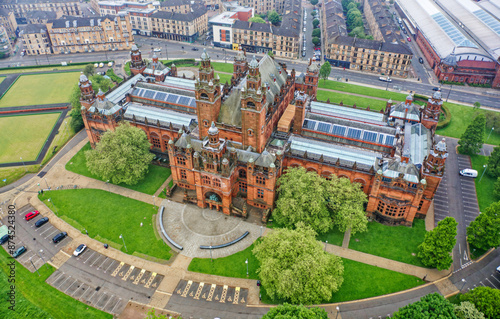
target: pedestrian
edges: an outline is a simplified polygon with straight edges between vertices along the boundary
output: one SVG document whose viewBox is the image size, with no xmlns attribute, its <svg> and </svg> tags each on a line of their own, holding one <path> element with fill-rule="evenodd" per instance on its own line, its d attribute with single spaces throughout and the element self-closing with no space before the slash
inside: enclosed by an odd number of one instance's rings
<svg viewBox="0 0 500 319">
<path fill-rule="evenodd" d="M 426 274 L 423 278 L 423 281 L 425 281 L 427 276 Z"/>
<path fill-rule="evenodd" d="M 41 191 L 41 195 L 43 195 L 43 188 Z"/>
</svg>

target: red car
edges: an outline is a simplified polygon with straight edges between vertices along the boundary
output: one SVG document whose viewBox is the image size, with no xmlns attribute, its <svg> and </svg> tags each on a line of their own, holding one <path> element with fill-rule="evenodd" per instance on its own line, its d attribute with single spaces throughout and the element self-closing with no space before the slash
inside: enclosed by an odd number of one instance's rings
<svg viewBox="0 0 500 319">
<path fill-rule="evenodd" d="M 28 221 L 39 215 L 39 211 L 34 211 L 30 212 L 27 214 L 25 216 L 26 221 Z"/>
<path fill-rule="evenodd" d="M 411 42 L 411 38 L 409 37 L 407 37 L 408 42 Z"/>
</svg>

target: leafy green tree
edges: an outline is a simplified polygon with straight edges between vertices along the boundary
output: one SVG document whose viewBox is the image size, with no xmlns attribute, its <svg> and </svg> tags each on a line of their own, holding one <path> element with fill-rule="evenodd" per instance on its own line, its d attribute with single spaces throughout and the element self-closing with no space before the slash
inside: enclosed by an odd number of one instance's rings
<svg viewBox="0 0 500 319">
<path fill-rule="evenodd" d="M 262 24 L 266 23 L 264 19 L 263 19 L 259 16 L 255 16 L 251 18 L 247 21 L 257 23 L 264 23 Z"/>
<path fill-rule="evenodd" d="M 280 15 L 275 11 L 269 11 L 267 14 L 267 19 L 274 25 L 278 25 L 280 23 L 281 19 Z"/>
<path fill-rule="evenodd" d="M 435 267 L 439 270 L 449 269 L 453 261 L 451 254 L 451 252 L 456 242 L 457 228 L 458 223 L 451 217 L 447 217 L 439 222 L 436 228 L 426 233 L 423 243 L 419 245 L 417 255 L 425 266 Z"/>
<path fill-rule="evenodd" d="M 266 13 L 262 13 L 258 15 L 260 16 L 260 17 L 265 20 L 267 18 L 267 14 Z"/>
<path fill-rule="evenodd" d="M 319 0 L 311 0 L 310 2 L 313 6 L 318 4 Z"/>
<path fill-rule="evenodd" d="M 319 77 L 325 81 L 323 82 L 326 82 L 326 78 L 327 80 L 331 72 L 331 66 L 329 62 L 327 60 L 321 67 L 319 73 Z"/>
<path fill-rule="evenodd" d="M 104 133 L 94 149 L 85 152 L 88 167 L 90 172 L 100 177 L 104 180 L 109 180 L 115 184 L 124 183 L 130 185 L 136 184 L 145 176 L 148 171 L 148 167 L 155 155 L 149 152 L 151 144 L 143 130 L 132 126 L 128 123 L 123 123 L 116 128 L 115 131 L 108 131 Z"/>
<path fill-rule="evenodd" d="M 347 17 L 346 22 L 349 27 L 353 24 L 353 20 L 357 17 L 361 18 L 362 16 L 361 12 L 356 8 L 355 8 L 348 10 L 346 17 Z M 350 27 L 349 29 L 351 29 Z"/>
<path fill-rule="evenodd" d="M 312 11 L 311 14 L 314 18 L 317 14 L 317 12 L 316 11 Z"/>
<path fill-rule="evenodd" d="M 95 73 L 95 68 L 93 64 L 88 64 L 84 67 L 83 72 L 89 79 L 92 75 L 96 74 Z"/>
<path fill-rule="evenodd" d="M 330 299 L 333 293 L 339 289 L 343 281 L 343 272 L 344 268 L 340 257 L 324 252 L 322 243 L 315 239 L 316 233 L 311 229 L 302 225 L 294 230 L 284 228 L 275 230 L 263 238 L 252 251 L 260 263 L 260 267 L 257 271 L 268 295 L 272 298 L 281 298 L 290 301 L 295 304 L 316 304 Z"/>
<path fill-rule="evenodd" d="M 486 128 L 489 130 L 493 129 L 496 130 L 500 129 L 500 114 L 497 112 L 491 112 L 486 119 Z"/>
<path fill-rule="evenodd" d="M 312 39 L 312 43 L 316 46 L 318 46 L 321 42 L 319 38 L 317 37 L 313 37 Z"/>
<path fill-rule="evenodd" d="M 493 150 L 488 159 L 487 173 L 491 176 L 494 177 L 500 177 L 500 146 L 496 146 Z"/>
<path fill-rule="evenodd" d="M 354 18 L 350 27 L 350 28 L 354 29 L 353 28 L 359 27 L 363 28 L 364 23 L 363 22 L 362 18 L 359 16 L 358 16 Z"/>
<path fill-rule="evenodd" d="M 73 88 L 72 93 L 70 97 L 70 101 L 72 108 L 70 112 L 71 119 L 70 122 L 70 127 L 74 130 L 72 131 L 77 132 L 79 131 L 84 127 L 84 123 L 82 118 L 80 98 L 81 92 L 78 85 L 75 85 Z"/>
<path fill-rule="evenodd" d="M 473 103 L 473 108 L 477 110 L 480 109 L 481 105 L 480 102 L 477 101 Z"/>
<path fill-rule="evenodd" d="M 366 230 L 367 221 L 363 207 L 367 200 L 365 195 L 357 183 L 352 183 L 346 178 L 337 178 L 334 174 L 329 181 L 314 172 L 308 172 L 302 167 L 289 169 L 278 180 L 278 189 L 279 195 L 273 215 L 276 222 L 290 228 L 297 227 L 301 222 L 310 227 L 318 233 L 324 233 L 336 226 L 343 232 L 350 228 L 352 234 Z"/>
<path fill-rule="evenodd" d="M 457 317 L 454 312 L 454 305 L 452 304 L 446 299 L 441 295 L 437 293 L 432 293 L 434 294 L 429 294 L 421 298 L 420 301 L 404 306 L 394 313 L 392 318 L 397 319 L 432 319 L 436 318 L 457 319 Z"/>
<path fill-rule="evenodd" d="M 274 54 L 272 50 L 270 50 L 266 53 L 271 57 L 274 57 Z"/>
<path fill-rule="evenodd" d="M 317 28 L 319 26 L 320 22 L 318 19 L 314 19 L 312 22 L 313 26 L 313 28 Z"/>
<path fill-rule="evenodd" d="M 302 305 L 293 305 L 286 303 L 272 308 L 261 318 L 264 319 L 327 319 L 328 315 L 326 311 L 322 308 L 316 307 L 308 308 Z"/>
<path fill-rule="evenodd" d="M 102 77 L 104 76 L 99 75 L 95 75 L 90 77 L 92 84 L 93 89 L 96 93 L 100 90 L 99 89 L 103 91 L 103 92 L 107 92 L 110 88 L 114 86 L 113 82 L 109 79 Z"/>
<path fill-rule="evenodd" d="M 312 37 L 316 37 L 321 38 L 321 30 L 318 28 L 314 29 L 313 29 L 312 33 Z"/>
<path fill-rule="evenodd" d="M 485 317 L 489 319 L 493 319 L 500 318 L 500 290 L 487 287 L 480 286 L 459 297 L 461 301 L 468 301 L 474 304 L 477 310 L 483 313 Z"/>
<path fill-rule="evenodd" d="M 455 305 L 455 315 L 456 315 L 458 319 L 485 319 L 485 317 L 483 313 L 478 310 L 477 309 L 472 303 L 468 301 L 464 301 L 459 304 L 460 305 Z"/>
<path fill-rule="evenodd" d="M 352 37 L 356 37 L 362 39 L 366 38 L 366 34 L 364 32 L 364 28 L 361 26 L 360 26 L 352 29 L 352 30 L 348 35 Z"/>
<path fill-rule="evenodd" d="M 354 8 L 358 8 L 357 3 L 353 2 L 350 2 L 347 6 L 347 11 L 349 11 L 349 10 Z"/>
<path fill-rule="evenodd" d="M 472 122 L 466 129 L 466 130 L 458 142 L 458 151 L 463 154 L 468 154 L 470 155 L 479 153 L 480 150 L 484 142 L 484 132 L 486 119 L 484 114 L 480 114 L 474 118 Z"/>
<path fill-rule="evenodd" d="M 500 177 L 498 177 L 496 183 L 495 181 L 493 193 L 498 197 L 500 197 Z"/>
<path fill-rule="evenodd" d="M 500 201 L 492 204 L 477 216 L 474 221 L 470 223 L 469 227 L 467 227 L 467 241 L 476 248 L 484 250 L 491 248 L 500 246 Z"/>
</svg>

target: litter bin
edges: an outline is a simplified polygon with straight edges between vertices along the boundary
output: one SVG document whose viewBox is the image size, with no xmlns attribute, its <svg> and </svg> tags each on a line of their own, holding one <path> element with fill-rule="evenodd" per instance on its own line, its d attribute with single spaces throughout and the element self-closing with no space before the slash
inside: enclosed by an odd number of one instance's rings
<svg viewBox="0 0 500 319">
<path fill-rule="evenodd" d="M 109 245 L 108 244 L 104 244 L 104 248 L 107 249 L 108 249 Z"/>
</svg>

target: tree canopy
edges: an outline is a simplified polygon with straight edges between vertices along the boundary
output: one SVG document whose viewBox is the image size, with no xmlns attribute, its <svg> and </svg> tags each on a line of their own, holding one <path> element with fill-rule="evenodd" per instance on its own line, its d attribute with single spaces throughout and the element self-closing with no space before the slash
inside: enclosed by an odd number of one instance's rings
<svg viewBox="0 0 500 319">
<path fill-rule="evenodd" d="M 319 38 L 317 37 L 313 37 L 312 39 L 312 43 L 316 46 L 318 46 L 321 42 Z"/>
<path fill-rule="evenodd" d="M 95 74 L 95 68 L 93 64 L 88 64 L 84 67 L 83 72 L 88 78 Z"/>
<path fill-rule="evenodd" d="M 106 180 L 110 180 L 114 184 L 124 183 L 129 185 L 133 185 L 140 181 L 145 176 L 148 171 L 148 167 L 154 156 L 149 150 L 151 145 L 146 135 L 143 130 L 132 126 L 128 123 L 122 123 L 113 131 L 106 131 L 101 137 L 100 142 L 97 143 L 95 149 L 91 150 L 85 152 L 88 167 L 90 172 Z"/>
<path fill-rule="evenodd" d="M 477 216 L 475 220 L 470 223 L 469 227 L 467 227 L 467 241 L 476 248 L 484 250 L 500 246 L 500 201 L 492 204 Z"/>
<path fill-rule="evenodd" d="M 318 28 L 314 29 L 313 29 L 312 33 L 312 37 L 316 37 L 320 38 L 321 36 L 321 30 Z"/>
<path fill-rule="evenodd" d="M 485 319 L 485 317 L 483 313 L 478 310 L 477 309 L 474 304 L 468 301 L 465 301 L 460 303 L 460 304 L 455 306 L 455 315 L 456 315 L 458 319 Z"/>
<path fill-rule="evenodd" d="M 315 239 L 316 234 L 311 228 L 301 225 L 295 230 L 283 228 L 275 230 L 263 238 L 252 251 L 260 263 L 260 267 L 257 271 L 263 286 L 270 297 L 284 299 L 296 304 L 316 304 L 329 300 L 334 292 L 339 289 L 343 281 L 343 264 L 340 257 L 324 252 L 322 243 Z"/>
<path fill-rule="evenodd" d="M 500 177 L 500 146 L 496 146 L 493 150 L 488 159 L 487 173 L 491 176 L 494 177 Z"/>
<path fill-rule="evenodd" d="M 308 308 L 302 305 L 293 305 L 287 303 L 271 308 L 261 319 L 327 319 L 328 315 L 326 311 L 322 308 L 316 307 Z"/>
<path fill-rule="evenodd" d="M 312 22 L 314 28 L 317 28 L 320 23 L 320 21 L 318 19 L 314 19 Z"/>
<path fill-rule="evenodd" d="M 253 17 L 248 20 L 249 22 L 260 23 L 266 23 L 264 19 L 259 16 L 255 16 Z"/>
<path fill-rule="evenodd" d="M 267 19 L 274 25 L 278 25 L 281 20 L 281 18 L 279 14 L 277 12 L 273 10 L 274 11 L 269 11 L 267 14 Z"/>
<path fill-rule="evenodd" d="M 480 286 L 473 289 L 465 294 L 460 296 L 460 301 L 468 301 L 475 305 L 478 310 L 483 313 L 485 317 L 489 319 L 500 318 L 500 290 L 487 287 Z"/>
<path fill-rule="evenodd" d="M 446 299 L 441 295 L 437 293 L 432 293 L 434 294 L 429 294 L 421 298 L 420 301 L 404 306 L 394 313 L 392 318 L 397 319 L 432 319 L 436 318 L 457 319 L 454 310 L 454 306 Z"/>
<path fill-rule="evenodd" d="M 329 62 L 327 60 L 321 67 L 319 73 L 319 77 L 325 81 L 327 80 L 331 72 L 331 66 Z"/>
<path fill-rule="evenodd" d="M 351 228 L 351 234 L 367 230 L 367 222 L 363 205 L 367 200 L 358 183 L 352 183 L 346 178 L 342 178 L 332 175 L 330 181 L 313 172 L 308 172 L 302 167 L 288 169 L 278 180 L 278 186 L 279 197 L 276 203 L 276 207 L 273 212 L 273 216 L 276 222 L 290 228 L 297 227 L 301 221 L 318 233 L 324 233 L 330 230 L 336 225 L 342 233 Z"/>
<path fill-rule="evenodd" d="M 463 154 L 467 154 L 471 155 L 479 153 L 480 150 L 484 142 L 484 132 L 486 119 L 484 114 L 482 113 L 476 116 L 463 134 L 458 142 L 458 151 Z"/>
<path fill-rule="evenodd" d="M 310 2 L 313 6 L 317 4 L 318 4 L 319 0 L 311 0 Z"/>
<path fill-rule="evenodd" d="M 438 223 L 437 227 L 425 234 L 424 242 L 419 245 L 417 255 L 425 266 L 431 267 L 435 267 L 439 270 L 449 269 L 453 261 L 451 254 L 451 252 L 456 242 L 457 228 L 458 223 L 451 217 L 447 217 Z"/>
</svg>

